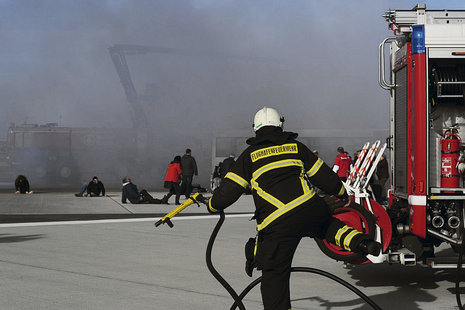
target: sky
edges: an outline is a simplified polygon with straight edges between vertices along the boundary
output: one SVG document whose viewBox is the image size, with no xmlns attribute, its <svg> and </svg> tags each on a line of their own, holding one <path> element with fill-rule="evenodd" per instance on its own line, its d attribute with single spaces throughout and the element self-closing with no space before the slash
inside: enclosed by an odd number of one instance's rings
<svg viewBox="0 0 465 310">
<path fill-rule="evenodd" d="M 0 140 L 4 140 L 10 123 L 23 124 L 57 123 L 69 127 L 128 128 L 137 127 L 132 118 L 133 106 L 129 103 L 107 48 L 119 44 L 127 44 L 170 48 L 183 54 L 153 53 L 129 55 L 126 59 L 137 92 L 144 100 L 141 114 L 147 118 L 147 134 L 153 149 L 152 163 L 160 175 L 174 155 L 182 155 L 186 147 L 192 148 L 204 172 L 203 182 L 210 172 L 212 138 L 229 132 L 250 130 L 254 113 L 263 106 L 273 107 L 285 115 L 287 129 L 386 129 L 389 125 L 388 92 L 379 88 L 377 80 L 377 47 L 384 38 L 393 35 L 382 16 L 387 9 L 412 9 L 418 1 L 386 1 L 240 0 L 154 0 L 74 1 L 52 0 L 0 0 L 0 112 Z M 463 0 L 425 1 L 428 9 L 465 9 Z"/>
</svg>

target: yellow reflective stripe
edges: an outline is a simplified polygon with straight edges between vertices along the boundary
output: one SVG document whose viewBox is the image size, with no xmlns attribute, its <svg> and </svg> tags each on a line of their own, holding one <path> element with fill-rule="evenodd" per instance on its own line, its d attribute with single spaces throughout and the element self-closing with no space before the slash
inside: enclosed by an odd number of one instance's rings
<svg viewBox="0 0 465 310">
<path fill-rule="evenodd" d="M 234 173 L 230 172 L 228 172 L 225 177 L 233 181 L 239 185 L 245 188 L 249 187 L 249 183 L 244 179 L 238 175 Z"/>
<path fill-rule="evenodd" d="M 262 167 L 258 169 L 252 174 L 252 178 L 251 182 L 252 188 L 256 190 L 258 195 L 265 200 L 277 208 L 282 208 L 286 206 L 283 202 L 261 189 L 259 183 L 258 185 L 257 179 L 264 173 L 274 169 L 283 168 L 281 167 L 297 166 L 303 168 L 304 164 L 301 160 L 295 160 L 289 159 L 291 160 L 282 160 L 271 163 Z M 304 193 L 310 189 L 307 185 L 304 189 Z M 302 184 L 308 184 L 304 179 L 301 179 Z"/>
<path fill-rule="evenodd" d="M 252 178 L 253 180 L 257 179 L 264 173 L 271 170 L 284 167 L 292 166 L 296 166 L 303 167 L 303 162 L 300 160 L 283 160 L 279 161 L 273 162 L 272 163 L 265 165 L 262 167 L 258 169 L 253 173 Z"/>
<path fill-rule="evenodd" d="M 345 192 L 345 187 L 343 184 L 338 194 L 336 195 L 338 196 L 342 196 Z"/>
<path fill-rule="evenodd" d="M 259 231 L 263 229 L 269 225 L 272 222 L 284 214 L 299 206 L 305 202 L 313 197 L 316 193 L 313 189 L 310 189 L 310 191 L 299 197 L 287 204 L 283 207 L 278 209 L 265 218 L 261 224 L 257 225 L 257 230 Z"/>
<path fill-rule="evenodd" d="M 335 236 L 335 241 L 337 246 L 341 246 L 340 243 L 340 239 L 343 234 L 350 228 L 350 227 L 346 225 L 344 226 L 338 230 Z"/>
<path fill-rule="evenodd" d="M 319 158 L 317 160 L 310 170 L 307 171 L 308 178 L 309 177 L 311 177 L 315 175 L 323 164 L 325 162 Z"/>
<path fill-rule="evenodd" d="M 259 187 L 258 183 L 256 181 L 252 181 L 252 188 L 254 188 L 256 190 L 258 195 L 265 200 L 277 208 L 281 208 L 285 206 L 286 205 L 275 197 L 269 194 Z"/>
<path fill-rule="evenodd" d="M 256 190 L 258 195 L 265 200 L 277 208 L 281 208 L 285 207 L 285 204 L 275 197 L 269 194 L 262 189 L 260 187 L 257 181 L 256 181 L 262 174 L 271 170 L 280 168 L 285 167 L 294 166 L 303 167 L 303 162 L 299 160 L 282 160 L 280 161 L 274 162 L 266 165 L 258 169 L 254 172 L 252 177 L 251 184 L 252 188 Z M 304 191 L 305 193 L 305 188 Z"/>
<path fill-rule="evenodd" d="M 301 182 L 304 193 L 306 193 L 311 190 L 310 189 L 309 185 L 307 181 L 304 177 L 303 175 L 304 171 L 302 171 L 302 173 L 300 177 Z"/>
<path fill-rule="evenodd" d="M 211 202 L 213 200 L 209 199 L 208 207 L 210 210 L 211 211 L 217 213 L 219 213 L 219 210 L 216 210 L 216 209 L 212 207 Z"/>
<path fill-rule="evenodd" d="M 266 165 L 258 169 L 253 173 L 251 183 L 252 188 L 256 190 L 259 196 L 277 208 L 276 210 L 265 218 L 261 224 L 257 225 L 257 230 L 259 231 L 263 229 L 279 217 L 312 198 L 316 193 L 313 189 L 309 187 L 307 181 L 303 178 L 304 168 L 303 161 L 290 159 L 291 160 L 283 160 L 274 162 Z M 287 204 L 285 204 L 273 196 L 261 189 L 257 181 L 258 178 L 263 174 L 271 170 L 291 166 L 301 167 L 302 171 L 300 178 L 303 190 L 303 194 Z"/>
<path fill-rule="evenodd" d="M 349 246 L 351 241 L 355 235 L 360 234 L 362 233 L 354 229 L 353 231 L 352 231 L 345 237 L 344 242 L 344 249 L 351 251 L 350 247 Z"/>
</svg>

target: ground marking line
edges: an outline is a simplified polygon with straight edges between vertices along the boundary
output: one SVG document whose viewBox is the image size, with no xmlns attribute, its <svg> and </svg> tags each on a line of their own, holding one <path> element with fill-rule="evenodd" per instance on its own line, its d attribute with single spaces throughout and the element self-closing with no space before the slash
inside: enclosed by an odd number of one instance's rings
<svg viewBox="0 0 465 310">
<path fill-rule="evenodd" d="M 95 220 L 64 221 L 40 222 L 18 223 L 8 223 L 0 224 L 0 228 L 15 227 L 24 227 L 47 226 L 70 225 L 95 224 L 123 223 L 136 222 L 149 222 L 151 221 L 156 222 L 163 217 L 155 217 L 153 218 L 143 218 L 121 219 Z M 216 215 L 207 215 L 203 216 L 183 216 L 170 219 L 174 221 L 183 220 L 211 219 L 216 219 L 219 217 Z M 249 214 L 234 214 L 226 215 L 227 218 L 252 217 L 254 215 L 251 213 Z"/>
<path fill-rule="evenodd" d="M 145 286 L 155 287 L 184 292 L 210 296 L 219 297 L 230 297 L 228 296 L 211 293 L 192 290 L 186 289 L 179 287 L 162 285 L 155 283 L 145 282 L 113 277 L 102 275 L 81 272 L 63 269 L 52 268 L 48 267 L 29 264 L 14 262 L 6 260 L 0 260 L 0 263 L 8 264 L 26 267 L 37 269 L 45 270 L 60 273 L 64 273 L 71 274 L 83 277 L 96 278 L 96 279 L 105 280 L 115 281 Z"/>
</svg>

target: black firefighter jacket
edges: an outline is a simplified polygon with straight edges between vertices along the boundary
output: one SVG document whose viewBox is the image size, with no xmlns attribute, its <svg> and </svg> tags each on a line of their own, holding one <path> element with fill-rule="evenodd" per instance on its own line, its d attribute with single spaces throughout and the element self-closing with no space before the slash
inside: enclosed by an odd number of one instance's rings
<svg viewBox="0 0 465 310">
<path fill-rule="evenodd" d="M 251 188 L 256 208 L 257 231 L 260 231 L 282 216 L 288 215 L 302 207 L 310 206 L 312 198 L 316 195 L 316 191 L 309 183 L 321 189 L 328 194 L 347 199 L 347 194 L 344 187 L 339 178 L 327 165 L 303 144 L 295 140 L 298 134 L 290 132 L 283 132 L 281 128 L 269 126 L 258 130 L 255 137 L 246 140 L 250 146 L 242 153 L 219 187 L 214 192 L 208 207 L 211 212 L 217 212 L 224 209 L 234 203 L 244 192 L 247 188 Z"/>
</svg>

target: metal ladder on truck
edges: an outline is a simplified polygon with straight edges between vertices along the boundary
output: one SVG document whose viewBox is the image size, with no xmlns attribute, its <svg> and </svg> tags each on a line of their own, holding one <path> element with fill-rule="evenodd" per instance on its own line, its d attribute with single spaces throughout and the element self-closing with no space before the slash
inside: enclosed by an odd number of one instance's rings
<svg viewBox="0 0 465 310">
<path fill-rule="evenodd" d="M 387 146 L 386 142 L 380 149 L 380 141 L 378 140 L 370 146 L 369 141 L 364 145 L 356 162 L 351 170 L 346 182 L 344 184 L 349 195 L 354 195 L 356 203 L 360 204 L 362 200 L 370 197 L 367 188 L 369 185 L 369 181 L 376 169 L 377 165 Z M 370 207 L 369 202 L 367 201 Z"/>
<path fill-rule="evenodd" d="M 417 24 L 462 24 L 465 19 L 465 10 L 426 10 L 426 4 L 420 3 L 410 10 L 387 10 L 383 16 L 388 23 L 390 27 L 394 32 L 396 34 L 400 32 L 405 33 L 412 32 L 411 26 Z"/>
<path fill-rule="evenodd" d="M 362 148 L 358 158 L 351 170 L 346 182 L 343 182 L 346 189 L 349 195 L 353 195 L 356 203 L 362 205 L 366 205 L 369 212 L 374 213 L 370 200 L 371 195 L 368 190 L 369 182 L 387 146 L 386 142 L 380 147 L 380 141 L 378 140 L 371 145 L 368 141 Z M 388 258 L 383 254 L 381 252 L 379 256 L 367 255 L 367 258 L 374 263 L 380 263 L 386 260 Z M 377 223 L 375 229 L 375 240 L 383 244 L 382 239 L 381 229 Z"/>
</svg>

